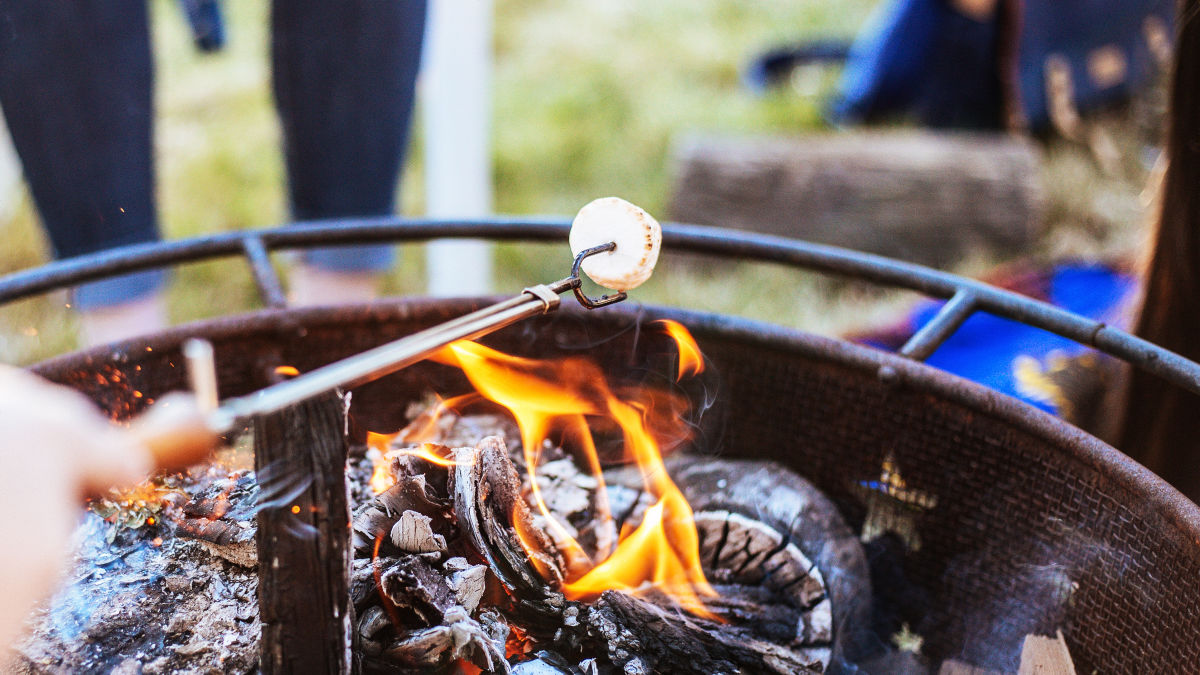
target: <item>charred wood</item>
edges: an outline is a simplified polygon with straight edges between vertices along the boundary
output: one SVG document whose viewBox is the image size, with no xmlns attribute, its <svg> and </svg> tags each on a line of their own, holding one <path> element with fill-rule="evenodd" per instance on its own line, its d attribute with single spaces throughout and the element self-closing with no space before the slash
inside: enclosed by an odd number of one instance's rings
<svg viewBox="0 0 1200 675">
<path fill-rule="evenodd" d="M 382 591 L 387 595 L 403 622 L 409 614 L 414 617 L 411 623 L 405 622 L 412 627 L 436 626 L 444 622 L 446 613 L 458 605 L 456 596 L 447 583 L 446 576 L 422 556 L 409 555 L 401 558 L 398 562 L 381 573 Z"/>
<path fill-rule="evenodd" d="M 626 672 L 665 673 L 822 673 L 824 668 L 819 659 L 808 656 L 803 652 L 762 640 L 740 628 L 692 616 L 625 593 L 607 591 L 585 611 L 583 622 L 590 637 L 602 646 L 611 661 Z"/>
<path fill-rule="evenodd" d="M 428 519 L 428 525 L 430 541 L 424 543 L 428 546 L 436 545 L 436 537 L 441 537 L 441 551 L 445 549 L 445 539 L 453 532 L 452 502 L 437 495 L 428 483 L 424 473 L 400 478 L 394 485 L 355 510 L 353 520 L 353 538 L 355 551 L 359 554 L 369 554 L 378 538 L 387 537 L 392 541 L 391 534 L 406 512 L 412 512 Z M 415 515 L 410 517 L 410 522 L 417 520 Z"/>
<path fill-rule="evenodd" d="M 764 461 L 732 461 L 681 455 L 667 459 L 668 469 L 696 512 L 727 512 L 741 515 L 782 534 L 787 546 L 792 546 L 814 565 L 828 599 L 831 625 L 839 627 L 833 636 L 833 659 L 853 662 L 859 658 L 872 640 L 865 632 L 870 624 L 872 595 L 869 569 L 861 542 L 846 524 L 836 506 L 810 482 L 777 463 Z M 788 583 L 776 573 L 768 587 Z M 745 559 L 730 559 L 732 565 L 741 566 Z M 771 570 L 778 561 L 763 567 Z"/>
<path fill-rule="evenodd" d="M 450 481 L 459 526 L 513 598 L 517 614 L 526 614 L 543 627 L 555 625 L 564 603 L 563 595 L 555 589 L 563 580 L 563 560 L 549 538 L 533 521 L 529 507 L 522 496 L 520 480 L 502 439 L 495 437 L 482 439 L 476 448 L 459 448 L 454 451 L 455 466 Z"/>
<path fill-rule="evenodd" d="M 259 556 L 259 605 L 262 624 L 261 670 L 265 673 L 302 672 L 346 673 L 350 671 L 351 607 L 349 594 L 351 553 L 349 537 L 350 523 L 345 472 L 347 453 L 344 406 L 340 397 L 331 393 L 257 420 L 254 433 L 256 470 L 261 476 L 264 468 L 286 466 L 299 475 L 312 477 L 308 486 L 290 504 L 260 510 L 257 537 Z"/>
</svg>

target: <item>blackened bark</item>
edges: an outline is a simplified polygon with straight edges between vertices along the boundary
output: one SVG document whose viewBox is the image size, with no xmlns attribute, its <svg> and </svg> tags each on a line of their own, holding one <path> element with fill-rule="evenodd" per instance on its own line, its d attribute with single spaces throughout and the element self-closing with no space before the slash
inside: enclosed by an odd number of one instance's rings
<svg viewBox="0 0 1200 675">
<path fill-rule="evenodd" d="M 597 601 L 587 609 L 582 621 L 592 639 L 603 645 L 612 661 L 627 672 L 714 673 L 820 673 L 824 671 L 819 660 L 806 658 L 803 652 L 757 639 L 736 627 L 694 617 L 673 608 L 668 609 L 634 596 L 614 591 L 605 591 Z"/>
</svg>

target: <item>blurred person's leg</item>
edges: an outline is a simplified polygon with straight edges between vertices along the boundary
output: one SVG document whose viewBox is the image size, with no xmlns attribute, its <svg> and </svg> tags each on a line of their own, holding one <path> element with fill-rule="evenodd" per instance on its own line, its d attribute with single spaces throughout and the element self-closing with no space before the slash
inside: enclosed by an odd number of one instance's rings
<svg viewBox="0 0 1200 675">
<path fill-rule="evenodd" d="M 275 0 L 272 9 L 272 48 L 274 93 L 281 118 L 292 215 L 296 220 L 388 216 L 395 212 L 398 183 L 408 136 L 425 19 L 425 0 Z M 292 275 L 292 296 L 299 305 L 369 299 L 375 295 L 378 276 L 392 265 L 396 254 L 393 245 L 311 250 Z"/>
<path fill-rule="evenodd" d="M 57 258 L 73 257 L 127 244 L 155 241 L 159 238 L 154 199 L 152 143 L 152 69 L 146 0 L 78 0 L 71 2 L 0 0 L 0 101 L 31 192 Z M 163 273 L 152 271 L 82 285 L 74 292 L 73 303 L 82 313 L 85 340 L 93 345 L 155 330 L 166 324 L 160 293 Z"/>
</svg>

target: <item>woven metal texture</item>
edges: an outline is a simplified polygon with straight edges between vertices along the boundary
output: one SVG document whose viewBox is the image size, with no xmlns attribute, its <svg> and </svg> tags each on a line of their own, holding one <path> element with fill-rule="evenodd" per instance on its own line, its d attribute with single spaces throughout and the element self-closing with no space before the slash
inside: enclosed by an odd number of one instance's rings
<svg viewBox="0 0 1200 675">
<path fill-rule="evenodd" d="M 1023 636 L 1063 630 L 1079 673 L 1192 672 L 1200 662 L 1200 530 L 1195 506 L 1103 444 L 1032 409 L 936 371 L 846 343 L 790 334 L 740 320 L 660 311 L 603 310 L 589 314 L 573 311 L 515 326 L 484 341 L 529 356 L 586 355 L 599 359 L 610 372 L 658 384 L 670 382 L 673 348 L 645 321 L 664 313 L 691 324 L 710 363 L 710 373 L 689 386 L 690 396 L 715 402 L 698 420 L 697 448 L 723 456 L 768 459 L 783 463 L 824 489 L 854 529 L 869 524 L 881 533 L 867 549 L 884 574 L 875 578 L 872 598 L 925 638 L 923 652 L 935 661 L 951 657 L 982 667 L 1014 672 Z M 178 344 L 185 335 L 206 334 L 215 344 L 223 396 L 241 394 L 269 383 L 274 366 L 286 364 L 307 370 L 460 314 L 468 305 L 426 300 L 364 308 L 263 313 L 165 333 L 134 349 L 71 355 L 38 366 L 42 374 L 77 387 L 122 418 L 184 380 Z M 431 388 L 451 394 L 467 390 L 465 380 L 440 366 L 421 364 L 356 390 L 352 415 L 356 431 L 391 431 L 402 425 L 405 406 Z"/>
</svg>

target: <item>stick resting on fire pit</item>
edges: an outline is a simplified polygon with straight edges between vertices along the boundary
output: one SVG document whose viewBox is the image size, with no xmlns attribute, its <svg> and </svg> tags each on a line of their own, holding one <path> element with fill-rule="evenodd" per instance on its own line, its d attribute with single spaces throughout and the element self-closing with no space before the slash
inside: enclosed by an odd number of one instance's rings
<svg viewBox="0 0 1200 675">
<path fill-rule="evenodd" d="M 572 290 L 581 305 L 591 310 L 626 299 L 626 292 L 648 280 L 656 263 L 661 243 L 661 229 L 656 220 L 639 207 L 615 197 L 598 199 L 583 207 L 574 220 L 569 239 L 574 259 L 570 276 L 556 282 L 528 287 L 520 295 L 247 395 L 230 399 L 216 407 L 206 406 L 202 395 L 199 404 L 183 398 L 169 398 L 169 405 L 156 405 L 133 426 L 156 457 L 159 468 L 182 468 L 204 457 L 218 435 L 229 431 L 245 420 L 277 411 L 337 388 L 347 389 L 364 384 L 414 364 L 451 342 L 480 337 L 527 318 L 557 310 L 560 294 Z M 211 381 L 211 351 L 206 365 L 203 358 L 188 358 L 194 382 Z M 597 284 L 615 290 L 615 294 L 591 298 L 582 291 L 581 269 Z M 207 400 L 215 404 L 215 394 Z"/>
</svg>

